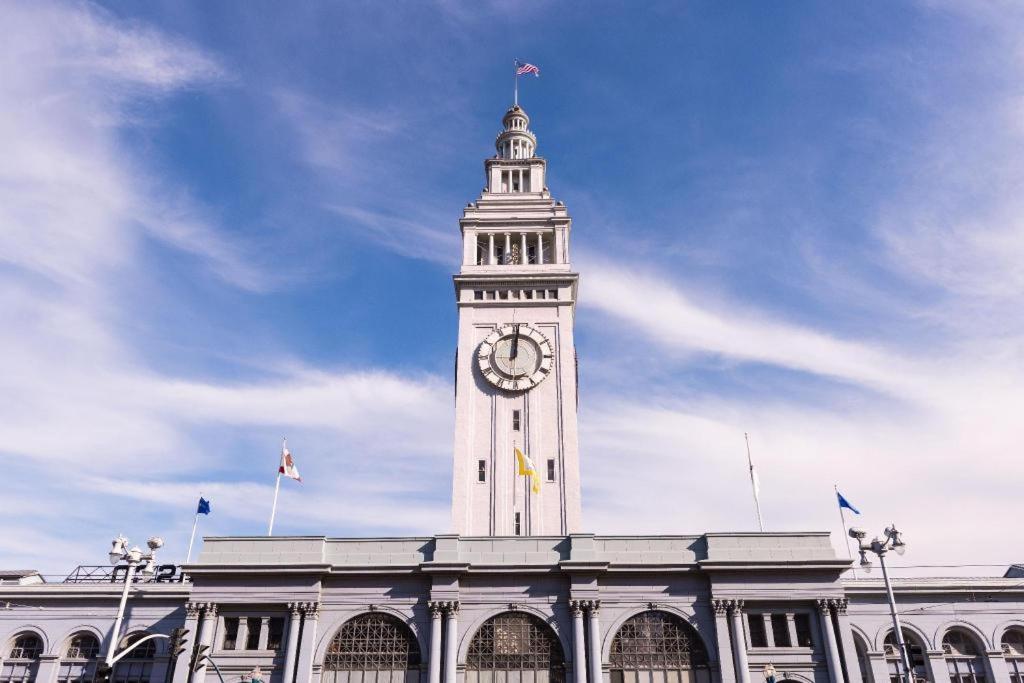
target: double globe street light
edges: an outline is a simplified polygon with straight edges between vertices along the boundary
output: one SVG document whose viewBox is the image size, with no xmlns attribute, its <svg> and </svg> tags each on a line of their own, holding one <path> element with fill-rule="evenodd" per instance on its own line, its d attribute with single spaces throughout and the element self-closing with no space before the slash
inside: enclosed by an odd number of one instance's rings
<svg viewBox="0 0 1024 683">
<path fill-rule="evenodd" d="M 119 534 L 112 542 L 112 546 L 109 554 L 110 564 L 115 565 L 124 560 L 128 564 L 122 594 L 107 653 L 104 664 L 107 668 L 111 667 L 115 661 L 115 655 L 120 636 L 128 595 L 134 579 L 136 571 L 142 562 L 141 570 L 144 575 L 151 576 L 156 572 L 156 551 L 164 545 L 163 539 L 156 536 L 149 538 L 147 542 L 149 552 L 144 554 L 142 550 L 137 546 L 128 547 L 128 539 Z"/>
<path fill-rule="evenodd" d="M 884 529 L 885 540 L 880 540 L 877 536 L 870 541 L 865 540 L 867 535 L 864 530 L 856 527 L 849 529 L 849 535 L 858 541 L 860 560 L 860 566 L 866 573 L 871 571 L 872 563 L 866 555 L 869 551 L 877 555 L 881 567 L 893 624 L 896 642 L 907 683 L 914 683 L 914 674 L 900 624 L 891 583 L 887 571 L 885 556 L 889 550 L 893 550 L 899 555 L 903 555 L 906 549 L 906 545 L 894 524 Z"/>
</svg>

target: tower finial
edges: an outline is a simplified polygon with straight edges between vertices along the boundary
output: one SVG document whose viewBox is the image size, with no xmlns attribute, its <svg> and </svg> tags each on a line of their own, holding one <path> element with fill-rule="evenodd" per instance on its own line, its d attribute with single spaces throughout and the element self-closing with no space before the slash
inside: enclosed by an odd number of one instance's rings
<svg viewBox="0 0 1024 683">
<path fill-rule="evenodd" d="M 537 142 L 536 136 L 528 129 L 530 118 L 518 104 L 514 104 L 505 114 L 502 120 L 504 129 L 497 137 L 495 144 L 499 157 L 506 159 L 523 159 L 532 158 L 535 154 Z"/>
</svg>

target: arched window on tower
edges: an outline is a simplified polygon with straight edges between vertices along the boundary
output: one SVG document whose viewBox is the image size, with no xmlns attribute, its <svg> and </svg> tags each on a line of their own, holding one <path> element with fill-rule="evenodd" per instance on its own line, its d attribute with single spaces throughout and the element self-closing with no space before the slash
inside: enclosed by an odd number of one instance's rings
<svg viewBox="0 0 1024 683">
<path fill-rule="evenodd" d="M 928 681 L 925 651 L 920 639 L 912 633 L 904 629 L 903 634 L 904 641 L 908 648 L 909 657 L 915 679 L 921 681 Z M 884 641 L 884 650 L 889 672 L 890 683 L 903 683 L 901 656 L 898 649 L 894 631 L 890 630 Z"/>
<path fill-rule="evenodd" d="M 630 618 L 622 625 L 612 641 L 609 663 L 612 683 L 646 683 L 652 680 L 656 683 L 711 683 L 707 652 L 700 637 L 692 626 L 677 616 L 661 611 L 647 611 Z"/>
<path fill-rule="evenodd" d="M 111 677 L 112 683 L 150 683 L 156 651 L 156 640 L 147 641 L 136 647 L 122 659 L 115 663 Z M 142 632 L 137 632 L 125 637 L 118 652 L 126 650 L 149 634 Z"/>
<path fill-rule="evenodd" d="M 381 613 L 368 613 L 356 617 L 346 622 L 331 641 L 323 664 L 322 683 L 413 683 L 419 679 L 420 655 L 418 644 L 406 625 L 394 616 Z"/>
<path fill-rule="evenodd" d="M 100 647 L 98 639 L 90 633 L 79 633 L 72 637 L 62 657 L 58 674 L 58 683 L 89 683 L 94 680 Z"/>
<path fill-rule="evenodd" d="M 1001 641 L 1001 646 L 1006 662 L 1011 683 L 1024 683 L 1024 628 L 1015 627 L 1007 630 L 1003 635 Z"/>
<path fill-rule="evenodd" d="M 951 683 L 983 683 L 986 679 L 986 667 L 980 648 L 974 636 L 963 629 L 956 628 L 947 632 L 942 641 L 942 646 L 948 669 Z"/>
<path fill-rule="evenodd" d="M 473 636 L 466 659 L 466 683 L 486 683 L 504 681 L 511 683 L 565 683 L 565 669 L 562 649 L 555 634 L 549 626 L 536 616 L 520 612 L 507 612 L 491 618 L 485 622 Z M 505 672 L 505 676 L 499 676 L 496 672 Z"/>
<path fill-rule="evenodd" d="M 39 658 L 42 653 L 43 647 L 40 637 L 33 633 L 23 633 L 16 636 L 9 644 L 4 655 L 0 669 L 0 683 L 29 683 L 34 682 L 38 668 Z"/>
</svg>

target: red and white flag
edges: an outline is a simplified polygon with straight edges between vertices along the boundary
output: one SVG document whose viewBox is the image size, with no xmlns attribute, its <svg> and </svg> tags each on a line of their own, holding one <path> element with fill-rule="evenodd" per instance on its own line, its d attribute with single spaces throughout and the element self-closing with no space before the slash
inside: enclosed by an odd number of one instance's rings
<svg viewBox="0 0 1024 683">
<path fill-rule="evenodd" d="M 287 447 L 286 442 L 284 442 L 282 447 L 281 462 L 279 468 L 279 474 L 284 476 L 301 482 L 302 480 L 290 452 Z"/>
</svg>

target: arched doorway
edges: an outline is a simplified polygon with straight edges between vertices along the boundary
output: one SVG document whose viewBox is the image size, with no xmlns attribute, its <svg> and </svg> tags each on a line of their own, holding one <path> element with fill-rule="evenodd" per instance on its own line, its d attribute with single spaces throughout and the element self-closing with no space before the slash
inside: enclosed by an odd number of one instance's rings
<svg viewBox="0 0 1024 683">
<path fill-rule="evenodd" d="M 636 615 L 624 622 L 613 639 L 609 659 L 611 683 L 710 683 L 711 679 L 707 652 L 701 639 L 694 628 L 681 618 L 663 611 L 647 611 Z"/>
<path fill-rule="evenodd" d="M 1001 648 L 1005 658 L 1011 683 L 1024 683 L 1024 628 L 1014 627 L 1006 630 L 1001 639 Z"/>
<path fill-rule="evenodd" d="M 488 619 L 473 636 L 466 659 L 466 683 L 565 683 L 564 657 L 561 646 L 556 635 L 548 625 L 536 616 L 521 612 L 507 612 Z"/>
<path fill-rule="evenodd" d="M 355 617 L 344 624 L 332 640 L 324 660 L 321 679 L 323 683 L 414 683 L 418 681 L 421 658 L 418 644 L 405 624 L 395 617 L 381 613 L 369 613 Z"/>
</svg>

